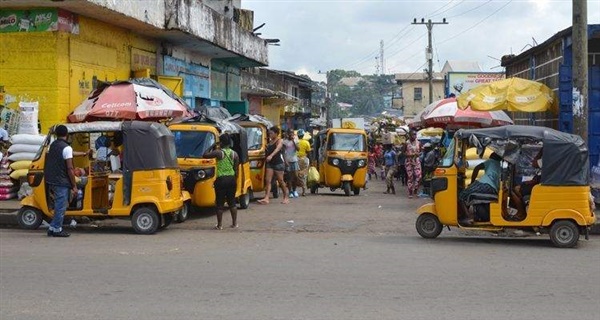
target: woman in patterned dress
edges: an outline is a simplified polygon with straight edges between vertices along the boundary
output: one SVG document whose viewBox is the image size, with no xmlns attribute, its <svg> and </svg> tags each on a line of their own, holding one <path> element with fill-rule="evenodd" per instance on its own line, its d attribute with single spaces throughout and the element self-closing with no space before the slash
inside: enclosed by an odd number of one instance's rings
<svg viewBox="0 0 600 320">
<path fill-rule="evenodd" d="M 416 131 L 411 131 L 409 141 L 406 142 L 405 147 L 405 165 L 407 176 L 407 187 L 408 197 L 411 198 L 417 195 L 421 179 L 421 165 L 419 157 L 421 150 L 420 142 L 416 138 Z"/>
</svg>

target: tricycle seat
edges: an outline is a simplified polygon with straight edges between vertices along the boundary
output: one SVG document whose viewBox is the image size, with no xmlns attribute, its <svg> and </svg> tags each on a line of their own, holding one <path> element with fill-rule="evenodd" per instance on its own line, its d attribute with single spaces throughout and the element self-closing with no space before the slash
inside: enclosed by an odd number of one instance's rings
<svg viewBox="0 0 600 320">
<path fill-rule="evenodd" d="M 478 193 L 474 193 L 468 196 L 467 205 L 486 204 L 486 203 L 497 202 L 498 200 L 498 195 L 496 194 Z"/>
</svg>

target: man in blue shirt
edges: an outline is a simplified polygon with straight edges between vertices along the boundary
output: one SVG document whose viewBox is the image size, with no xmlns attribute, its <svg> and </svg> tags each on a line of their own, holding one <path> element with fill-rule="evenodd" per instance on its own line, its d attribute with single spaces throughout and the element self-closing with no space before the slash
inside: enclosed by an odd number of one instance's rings
<svg viewBox="0 0 600 320">
<path fill-rule="evenodd" d="M 473 214 L 468 208 L 466 203 L 468 202 L 471 195 L 475 193 L 480 193 L 497 195 L 499 188 L 501 171 L 502 173 L 501 162 L 502 158 L 496 153 L 492 153 L 489 159 L 478 165 L 474 168 L 469 187 L 460 192 L 459 197 L 459 207 L 461 210 L 464 218 L 460 220 L 460 225 L 471 225 L 474 219 Z M 479 172 L 483 168 L 485 171 L 484 175 L 479 180 L 475 180 Z"/>
</svg>

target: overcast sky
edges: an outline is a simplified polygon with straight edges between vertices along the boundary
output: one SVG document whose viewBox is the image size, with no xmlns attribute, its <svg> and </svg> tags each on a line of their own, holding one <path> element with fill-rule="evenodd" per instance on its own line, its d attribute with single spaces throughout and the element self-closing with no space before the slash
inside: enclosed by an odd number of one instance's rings
<svg viewBox="0 0 600 320">
<path fill-rule="evenodd" d="M 314 80 L 323 80 L 324 76 L 318 73 L 334 69 L 355 70 L 363 74 L 375 74 L 382 39 L 384 43 L 385 74 L 418 72 L 426 68 L 427 27 L 423 25 L 412 25 L 413 19 L 440 22 L 445 18 L 449 24 L 433 25 L 434 71 L 439 72 L 447 60 L 469 60 L 479 62 L 484 71 L 501 71 L 499 59 L 506 54 L 519 54 L 535 43 L 541 43 L 572 24 L 572 0 L 340 0 L 242 0 L 242 8 L 254 10 L 254 27 L 267 23 L 259 31 L 262 37 L 280 39 L 281 46 L 269 46 L 269 68 L 307 74 Z M 600 0 L 587 0 L 588 24 L 600 24 Z"/>
</svg>

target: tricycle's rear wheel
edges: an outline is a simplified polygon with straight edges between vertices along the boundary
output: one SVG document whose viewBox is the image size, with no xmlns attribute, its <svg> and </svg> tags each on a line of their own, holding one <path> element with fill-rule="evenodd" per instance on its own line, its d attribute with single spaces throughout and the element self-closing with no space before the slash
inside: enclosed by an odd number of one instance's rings
<svg viewBox="0 0 600 320">
<path fill-rule="evenodd" d="M 315 184 L 313 184 L 310 188 L 310 192 L 311 194 L 315 194 L 317 192 L 318 186 Z"/>
<path fill-rule="evenodd" d="M 577 225 L 571 221 L 562 220 L 554 223 L 550 230 L 550 238 L 553 243 L 556 247 L 563 248 L 570 248 L 576 246 L 579 239 L 580 234 L 579 229 Z"/>
<path fill-rule="evenodd" d="M 246 209 L 249 207 L 252 196 L 252 190 L 248 188 L 247 192 L 238 198 L 238 201 L 241 209 Z"/>
<path fill-rule="evenodd" d="M 174 214 L 168 213 L 170 214 L 166 214 L 162 215 L 164 220 L 162 225 L 161 225 L 159 229 L 163 229 L 168 227 L 173 221 L 175 218 L 174 219 L 175 214 Z"/>
<path fill-rule="evenodd" d="M 137 234 L 152 234 L 156 232 L 160 224 L 160 219 L 157 213 L 153 208 L 147 207 L 138 207 L 134 212 L 131 218 L 132 226 Z"/>
<path fill-rule="evenodd" d="M 359 187 L 355 187 L 354 189 L 353 187 L 353 192 L 355 196 L 358 196 L 360 193 L 360 189 Z"/>
<path fill-rule="evenodd" d="M 18 212 L 17 217 L 18 223 L 21 228 L 26 229 L 33 230 L 38 228 L 41 224 L 43 220 L 43 213 L 39 210 L 35 208 L 27 206 L 23 206 Z"/>
<path fill-rule="evenodd" d="M 351 186 L 349 182 L 344 182 L 343 184 L 343 188 L 345 196 L 350 196 L 351 190 Z"/>
<path fill-rule="evenodd" d="M 179 210 L 175 216 L 175 222 L 180 223 L 181 223 L 187 220 L 189 216 L 190 210 L 190 201 L 185 201 L 182 208 Z"/>
<path fill-rule="evenodd" d="M 416 228 L 418 233 L 424 238 L 429 238 L 427 239 L 436 238 L 442 232 L 443 226 L 435 215 L 431 213 L 424 213 L 419 216 L 416 222 Z"/>
</svg>

